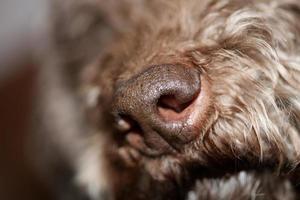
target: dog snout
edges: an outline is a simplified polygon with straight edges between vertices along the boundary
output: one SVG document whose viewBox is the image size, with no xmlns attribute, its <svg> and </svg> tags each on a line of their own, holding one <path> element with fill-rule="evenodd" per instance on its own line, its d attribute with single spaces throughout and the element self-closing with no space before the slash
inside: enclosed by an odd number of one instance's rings
<svg viewBox="0 0 300 200">
<path fill-rule="evenodd" d="M 194 107 L 201 106 L 199 101 L 204 98 L 199 98 L 201 91 L 201 73 L 199 69 L 182 65 L 165 64 L 161 65 L 151 66 L 141 73 L 133 77 L 118 87 L 114 97 L 113 108 L 113 112 L 118 122 L 120 129 L 125 130 L 129 133 L 134 134 L 138 134 L 144 141 L 147 147 L 160 149 L 161 151 L 166 150 L 169 145 L 175 148 L 175 149 L 192 140 L 198 134 L 197 123 L 199 121 L 194 119 L 199 117 L 193 112 L 200 109 Z M 138 142 L 132 142 L 136 144 Z"/>
</svg>

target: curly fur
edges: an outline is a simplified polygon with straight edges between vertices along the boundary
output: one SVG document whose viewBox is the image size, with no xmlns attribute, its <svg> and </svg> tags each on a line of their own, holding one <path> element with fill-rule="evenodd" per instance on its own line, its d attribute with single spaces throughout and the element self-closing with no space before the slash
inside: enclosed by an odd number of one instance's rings
<svg viewBox="0 0 300 200">
<path fill-rule="evenodd" d="M 99 2 L 99 7 L 109 27 L 104 30 L 110 30 L 113 34 L 106 43 L 102 44 L 99 59 L 81 70 L 79 93 L 85 104 L 86 114 L 93 131 L 107 137 L 109 145 L 104 148 L 108 153 L 108 163 L 112 172 L 111 178 L 116 199 L 125 199 L 124 194 L 130 199 L 235 199 L 241 195 L 242 199 L 279 199 L 283 196 L 292 200 L 297 192 L 298 172 L 300 157 L 300 26 L 300 5 L 297 1 L 263 0 L 219 0 L 173 0 L 168 1 L 124 0 L 120 1 L 114 0 L 107 3 Z M 115 132 L 109 110 L 116 85 L 122 81 L 129 79 L 149 66 L 158 63 L 187 63 L 201 70 L 202 76 L 208 80 L 212 94 L 211 106 L 206 119 L 205 126 L 197 139 L 186 145 L 175 155 L 167 155 L 157 158 L 150 158 L 140 155 L 136 152 L 118 146 L 114 137 Z M 97 174 L 97 168 L 93 168 L 91 174 L 86 176 L 86 168 L 79 167 L 78 176 L 82 183 L 93 188 L 92 197 L 99 198 L 99 188 L 92 186 L 94 181 L 102 177 L 92 175 Z M 138 157 L 137 162 L 129 166 L 121 160 L 125 156 Z M 266 196 L 252 196 L 259 191 L 266 191 Z M 271 189 L 275 188 L 277 193 L 271 197 Z M 248 171 L 260 172 L 254 175 Z M 231 174 L 232 178 L 224 178 Z M 237 171 L 241 174 L 234 175 Z"/>
</svg>

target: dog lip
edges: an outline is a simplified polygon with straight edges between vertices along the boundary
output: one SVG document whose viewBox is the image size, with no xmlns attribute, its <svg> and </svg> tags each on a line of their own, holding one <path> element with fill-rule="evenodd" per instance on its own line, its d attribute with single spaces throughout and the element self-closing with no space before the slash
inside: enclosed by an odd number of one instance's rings
<svg viewBox="0 0 300 200">
<path fill-rule="evenodd" d="M 142 154 L 149 157 L 157 157 L 176 151 L 168 144 L 160 145 L 156 144 L 161 148 L 152 148 L 147 145 L 144 139 L 140 134 L 132 132 L 131 132 L 126 135 L 126 139 L 125 139 L 129 145 L 130 146 L 135 149 L 136 149 Z M 164 147 L 160 147 L 162 146 L 164 146 Z"/>
</svg>

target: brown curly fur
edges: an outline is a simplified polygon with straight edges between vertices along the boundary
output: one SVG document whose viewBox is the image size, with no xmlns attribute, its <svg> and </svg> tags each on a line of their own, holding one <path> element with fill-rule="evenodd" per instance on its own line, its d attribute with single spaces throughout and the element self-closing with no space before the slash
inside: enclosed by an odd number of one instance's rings
<svg viewBox="0 0 300 200">
<path fill-rule="evenodd" d="M 263 0 L 256 1 L 252 0 L 173 0 L 168 1 L 152 0 L 113 0 L 108 2 L 99 1 L 97 5 L 107 25 L 102 30 L 109 30 L 111 34 L 105 43 L 101 43 L 101 52 L 98 61 L 80 69 L 81 73 L 79 87 L 80 105 L 83 102 L 92 139 L 88 137 L 87 141 L 92 140 L 84 149 L 94 149 L 99 145 L 97 137 L 105 137 L 108 145 L 103 145 L 107 161 L 103 161 L 111 173 L 107 178 L 112 186 L 114 196 L 118 199 L 238 199 L 279 199 L 283 197 L 293 199 L 297 191 L 300 145 L 300 26 L 300 5 L 297 1 Z M 209 83 L 212 96 L 204 127 L 196 140 L 185 145 L 178 153 L 155 158 L 146 157 L 133 150 L 119 145 L 119 139 L 113 126 L 113 120 L 110 116 L 110 108 L 116 86 L 119 82 L 127 80 L 154 64 L 181 63 L 191 65 L 201 70 L 201 74 Z M 86 187 L 92 197 L 99 198 L 99 186 L 92 184 L 103 178 L 94 167 L 89 177 L 79 161 L 77 169 L 79 183 Z M 88 159 L 96 150 L 81 156 Z M 273 189 L 279 192 L 272 196 Z"/>
</svg>

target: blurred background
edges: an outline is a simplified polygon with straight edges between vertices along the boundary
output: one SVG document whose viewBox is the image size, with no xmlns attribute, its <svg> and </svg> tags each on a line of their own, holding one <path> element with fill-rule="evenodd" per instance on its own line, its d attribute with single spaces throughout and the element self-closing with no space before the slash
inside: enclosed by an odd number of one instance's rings
<svg viewBox="0 0 300 200">
<path fill-rule="evenodd" d="M 0 199 L 6 200 L 23 199 L 49 199 L 50 195 L 46 189 L 36 176 L 27 162 L 24 150 L 25 141 L 30 129 L 29 125 L 33 99 L 35 91 L 35 87 L 38 64 L 36 56 L 38 49 L 44 49 L 48 45 L 49 31 L 49 4 L 44 0 L 1 0 L 0 3 Z"/>
<path fill-rule="evenodd" d="M 73 65 L 71 73 L 76 72 L 76 66 L 81 65 L 97 55 L 103 39 L 112 34 L 100 11 L 103 7 L 99 5 L 100 0 L 67 0 L 63 1 L 55 0 L 0 0 L 0 200 L 13 200 L 56 199 L 52 194 L 36 172 L 32 167 L 25 150 L 26 144 L 30 138 L 32 111 L 37 93 L 38 71 L 44 67 L 44 61 L 52 57 L 53 52 L 57 50 L 56 54 L 61 56 L 61 64 L 67 66 Z"/>
</svg>

